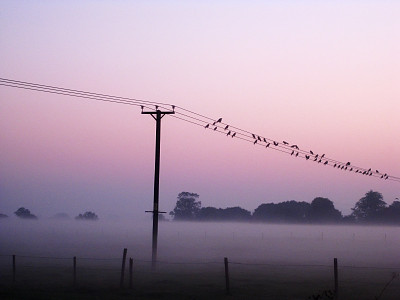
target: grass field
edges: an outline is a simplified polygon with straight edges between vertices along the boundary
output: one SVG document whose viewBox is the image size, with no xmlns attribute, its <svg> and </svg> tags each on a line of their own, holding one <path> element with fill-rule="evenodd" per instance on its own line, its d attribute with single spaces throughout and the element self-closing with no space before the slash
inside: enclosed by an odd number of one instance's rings
<svg viewBox="0 0 400 300">
<path fill-rule="evenodd" d="M 311 226 L 248 224 L 162 224 L 160 228 L 159 253 L 159 264 L 156 272 L 152 272 L 150 261 L 151 245 L 149 232 L 136 226 L 135 230 L 110 224 L 85 224 L 67 223 L 59 227 L 32 223 L 15 228 L 8 223 L 0 229 L 2 244 L 0 262 L 0 299 L 306 299 L 323 291 L 334 289 L 333 258 L 338 256 L 339 266 L 339 299 L 375 299 L 391 279 L 393 272 L 400 272 L 400 236 L 396 227 L 380 227 L 374 228 L 334 226 Z M 129 275 L 126 269 L 124 289 L 119 289 L 122 250 L 128 247 L 128 257 L 133 257 L 133 289 L 128 288 Z M 380 299 L 400 299 L 400 281 L 396 277 L 386 289 Z M 223 260 L 225 256 L 229 258 L 230 295 L 226 295 L 224 265 Z M 77 285 L 73 287 L 72 256 L 77 256 Z M 10 254 L 16 254 L 16 280 L 13 284 L 12 261 Z M 11 239 L 7 234 L 12 229 L 14 235 Z"/>
</svg>

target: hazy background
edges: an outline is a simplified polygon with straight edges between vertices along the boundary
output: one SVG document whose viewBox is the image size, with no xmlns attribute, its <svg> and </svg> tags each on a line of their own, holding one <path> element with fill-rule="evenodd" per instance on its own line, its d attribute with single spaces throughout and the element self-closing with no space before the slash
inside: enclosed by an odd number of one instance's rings
<svg viewBox="0 0 400 300">
<path fill-rule="evenodd" d="M 400 41 L 400 3 L 396 1 L 340 1 L 330 2 L 304 1 L 218 1 L 133 1 L 4 1 L 0 1 L 0 77 L 174 104 L 214 118 L 223 117 L 225 122 L 280 141 L 285 140 L 335 159 L 399 176 L 400 86 Z M 143 212 L 152 208 L 155 122 L 150 116 L 139 115 L 141 110 L 128 106 L 13 89 L 0 86 L 0 213 L 10 214 L 23 205 L 40 218 L 47 218 L 61 211 L 73 216 L 88 210 L 95 211 L 101 219 L 119 217 L 137 219 L 151 218 Z M 161 155 L 160 210 L 173 210 L 178 193 L 186 191 L 199 193 L 203 206 L 225 207 L 238 205 L 252 211 L 261 203 L 291 200 L 311 202 L 317 196 L 328 197 L 345 215 L 369 189 L 380 191 L 389 205 L 399 194 L 399 183 L 352 174 L 321 166 L 220 135 L 166 116 L 162 122 Z"/>
</svg>

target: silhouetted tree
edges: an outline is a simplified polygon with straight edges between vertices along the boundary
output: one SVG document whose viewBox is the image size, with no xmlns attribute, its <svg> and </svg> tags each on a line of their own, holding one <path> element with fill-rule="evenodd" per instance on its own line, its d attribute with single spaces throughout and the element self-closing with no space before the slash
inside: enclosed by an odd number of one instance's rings
<svg viewBox="0 0 400 300">
<path fill-rule="evenodd" d="M 218 209 L 214 207 L 202 207 L 197 214 L 197 219 L 201 221 L 213 221 L 220 220 L 221 218 L 221 213 L 222 209 Z"/>
<path fill-rule="evenodd" d="M 251 215 L 250 211 L 248 211 L 240 207 L 233 207 L 222 209 L 223 208 L 208 207 L 204 207 L 206 208 L 201 208 L 197 214 L 197 220 L 204 221 L 248 221 L 251 219 Z"/>
<path fill-rule="evenodd" d="M 14 212 L 16 216 L 21 217 L 19 218 L 30 219 L 37 219 L 37 217 L 35 215 L 31 214 L 30 210 L 23 207 L 21 207 L 16 211 Z"/>
<path fill-rule="evenodd" d="M 391 205 L 386 208 L 384 214 L 384 218 L 385 222 L 395 224 L 400 224 L 400 201 L 394 201 Z"/>
<path fill-rule="evenodd" d="M 381 193 L 370 190 L 370 191 L 366 193 L 364 197 L 359 200 L 352 209 L 352 214 L 358 222 L 379 222 L 383 220 L 383 214 L 387 204 L 383 201 L 383 197 Z"/>
<path fill-rule="evenodd" d="M 84 214 L 80 214 L 76 217 L 74 218 L 77 220 L 91 220 L 95 221 L 98 220 L 98 216 L 93 212 L 89 211 L 85 212 Z"/>
<path fill-rule="evenodd" d="M 331 223 L 340 221 L 342 217 L 342 213 L 335 208 L 333 202 L 327 198 L 317 197 L 312 201 L 309 209 L 307 214 L 307 218 L 310 222 L 317 223 Z"/>
<path fill-rule="evenodd" d="M 173 211 L 169 212 L 174 218 L 174 220 L 194 220 L 196 217 L 201 207 L 201 202 L 196 200 L 199 198 L 199 195 L 195 193 L 186 192 L 182 192 L 178 195 L 176 205 Z"/>
<path fill-rule="evenodd" d="M 293 200 L 289 201 L 283 202 L 277 204 L 271 203 L 262 204 L 256 208 L 253 214 L 253 219 L 257 221 L 272 222 L 285 222 L 298 223 L 305 222 L 307 213 L 310 208 L 310 204 L 306 202 L 299 202 Z"/>
<path fill-rule="evenodd" d="M 250 211 L 248 211 L 240 207 L 231 207 L 222 210 L 222 220 L 229 221 L 246 221 L 250 220 L 251 216 L 251 215 Z"/>
</svg>

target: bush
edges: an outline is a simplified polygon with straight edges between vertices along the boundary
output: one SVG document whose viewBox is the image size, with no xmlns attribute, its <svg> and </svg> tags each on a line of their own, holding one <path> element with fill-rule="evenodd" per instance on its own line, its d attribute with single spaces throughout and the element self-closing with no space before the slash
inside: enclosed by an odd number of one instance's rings
<svg viewBox="0 0 400 300">
<path fill-rule="evenodd" d="M 94 221 L 98 220 L 98 216 L 93 212 L 89 211 L 85 212 L 84 214 L 80 214 L 76 217 L 74 218 L 77 220 L 90 220 Z"/>
</svg>

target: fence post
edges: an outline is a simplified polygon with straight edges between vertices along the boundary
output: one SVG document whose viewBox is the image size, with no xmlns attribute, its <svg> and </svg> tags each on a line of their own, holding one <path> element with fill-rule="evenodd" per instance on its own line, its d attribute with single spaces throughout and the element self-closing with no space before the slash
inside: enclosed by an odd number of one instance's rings
<svg viewBox="0 0 400 300">
<path fill-rule="evenodd" d="M 13 284 L 15 284 L 16 278 L 16 255 L 12 255 L 12 262 L 13 278 Z"/>
<path fill-rule="evenodd" d="M 124 248 L 123 252 L 122 265 L 121 271 L 120 284 L 120 288 L 123 288 L 124 277 L 125 265 L 126 260 L 127 248 Z"/>
<path fill-rule="evenodd" d="M 225 272 L 225 276 L 226 290 L 226 294 L 229 295 L 230 295 L 230 290 L 229 275 L 228 258 L 226 257 L 224 258 Z"/>
<path fill-rule="evenodd" d="M 131 257 L 129 260 L 129 288 L 132 289 L 133 287 L 133 260 Z"/>
<path fill-rule="evenodd" d="M 76 256 L 74 256 L 73 259 L 73 285 L 75 288 L 76 284 Z"/>
<path fill-rule="evenodd" d="M 338 300 L 338 267 L 337 258 L 334 258 L 334 299 L 337 300 Z"/>
</svg>

